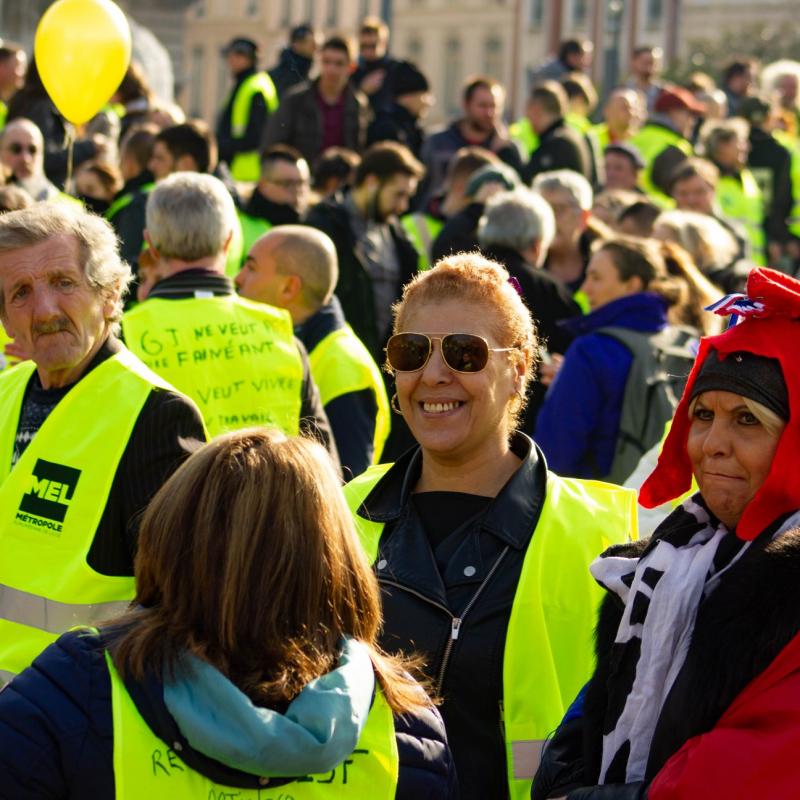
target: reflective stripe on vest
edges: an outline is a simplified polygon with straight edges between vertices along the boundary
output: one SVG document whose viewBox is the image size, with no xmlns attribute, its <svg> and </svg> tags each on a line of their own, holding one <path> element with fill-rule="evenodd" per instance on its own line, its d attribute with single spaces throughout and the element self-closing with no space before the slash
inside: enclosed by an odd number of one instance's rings
<svg viewBox="0 0 800 800">
<path fill-rule="evenodd" d="M 400 220 L 403 227 L 415 248 L 419 257 L 418 271 L 424 271 L 430 268 L 430 262 L 432 246 L 434 241 L 444 226 L 444 222 L 428 214 L 417 212 L 412 214 L 405 214 Z"/>
<path fill-rule="evenodd" d="M 668 146 L 674 146 L 681 150 L 687 157 L 692 155 L 692 146 L 686 139 L 676 132 L 659 125 L 646 124 L 631 138 L 630 143 L 637 148 L 646 165 L 645 169 L 640 172 L 640 186 L 654 201 L 663 207 L 668 208 L 674 207 L 674 201 L 654 185 L 652 181 L 652 163 Z"/>
<path fill-rule="evenodd" d="M 138 194 L 149 194 L 155 187 L 155 183 L 148 183 L 143 185 L 136 191 L 129 192 L 116 199 L 105 212 L 104 216 L 109 222 L 122 210 L 128 206 Z"/>
<path fill-rule="evenodd" d="M 252 103 L 254 97 L 259 94 L 263 97 L 268 111 L 272 115 L 277 109 L 279 104 L 277 92 L 270 76 L 265 72 L 257 72 L 243 81 L 236 91 L 231 110 L 231 134 L 234 140 L 243 138 L 245 134 L 249 123 Z M 260 173 L 260 161 L 258 149 L 236 154 L 230 167 L 232 176 L 235 180 L 245 182 L 253 182 L 258 180 Z"/>
<path fill-rule="evenodd" d="M 0 670 L 12 673 L 22 670 L 60 633 L 78 624 L 88 624 L 116 613 L 134 597 L 134 577 L 114 577 L 95 573 L 86 560 L 121 458 L 142 407 L 154 387 L 170 388 L 125 349 L 90 370 L 57 404 L 12 470 L 11 461 L 15 437 L 25 391 L 36 365 L 28 361 L 0 375 L 0 587 Z M 98 415 L 98 403 L 102 403 L 103 413 Z"/>
<path fill-rule="evenodd" d="M 155 735 L 139 713 L 110 657 L 106 651 L 106 661 L 110 675 L 113 719 L 113 759 L 116 800 L 123 800 L 232 800 L 365 800 L 394 800 L 398 781 L 399 761 L 392 713 L 380 689 L 376 690 L 369 716 L 353 753 L 328 773 L 303 776 L 297 780 L 270 788 L 270 778 L 266 776 L 257 779 L 260 786 L 249 789 L 219 785 L 182 762 L 179 754 Z"/>
<path fill-rule="evenodd" d="M 509 127 L 509 132 L 510 138 L 522 148 L 525 161 L 529 160 L 532 154 L 539 147 L 539 137 L 533 129 L 529 119 L 523 116 Z"/>
<path fill-rule="evenodd" d="M 243 254 L 242 263 L 256 240 L 266 233 L 270 231 L 273 226 L 269 221 L 263 218 L 250 215 L 242 211 L 237 211 L 241 227 L 243 244 L 242 250 Z"/>
<path fill-rule="evenodd" d="M 743 169 L 740 174 L 741 180 L 731 175 L 720 176 L 717 186 L 716 197 L 723 215 L 740 223 L 745 228 L 752 247 L 752 259 L 756 265 L 766 265 L 765 236 L 763 227 L 764 213 L 763 196 L 753 175 L 748 169 Z"/>
<path fill-rule="evenodd" d="M 571 702 L 594 670 L 593 637 L 602 590 L 589 573 L 589 564 L 609 546 L 637 536 L 636 492 L 596 481 L 562 478 L 548 472 L 546 496 L 540 517 L 525 556 L 512 607 L 506 638 L 503 668 L 503 724 L 505 735 L 509 789 L 512 800 L 527 800 L 544 740 L 556 729 Z M 391 465 L 374 466 L 348 484 L 344 490 L 363 546 L 371 562 L 377 557 L 383 524 L 367 520 L 356 514 L 359 507 Z"/>
<path fill-rule="evenodd" d="M 127 344 L 147 365 L 193 399 L 198 405 L 211 435 L 256 425 L 275 426 L 289 435 L 298 434 L 303 374 L 302 360 L 294 340 L 289 312 L 232 295 L 175 299 L 149 298 L 125 314 L 122 324 Z"/>
<path fill-rule="evenodd" d="M 323 407 L 338 396 L 367 389 L 372 391 L 375 398 L 377 409 L 373 442 L 374 449 L 373 464 L 378 461 L 389 433 L 391 422 L 391 412 L 385 386 L 378 366 L 365 346 L 348 325 L 329 334 L 308 354 L 312 376 L 319 389 Z"/>
</svg>

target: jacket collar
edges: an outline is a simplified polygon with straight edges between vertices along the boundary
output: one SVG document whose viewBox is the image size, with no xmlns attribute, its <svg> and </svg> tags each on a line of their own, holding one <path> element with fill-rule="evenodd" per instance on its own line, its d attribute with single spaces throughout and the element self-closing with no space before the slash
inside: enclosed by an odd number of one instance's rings
<svg viewBox="0 0 800 800">
<path fill-rule="evenodd" d="M 611 301 L 586 315 L 566 320 L 559 324 L 575 336 L 587 334 L 607 326 L 618 326 L 644 332 L 657 332 L 667 324 L 667 315 L 666 304 L 660 296 L 650 292 L 641 292 Z"/>
<path fill-rule="evenodd" d="M 517 550 L 525 548 L 538 521 L 544 500 L 546 481 L 546 464 L 543 454 L 529 437 L 519 431 L 512 435 L 510 446 L 513 451 L 523 462 L 491 504 L 482 521 L 481 528 Z M 403 455 L 378 482 L 357 511 L 358 515 L 373 522 L 385 523 L 394 522 L 401 517 L 420 475 L 422 463 L 422 452 L 418 446 Z"/>
</svg>

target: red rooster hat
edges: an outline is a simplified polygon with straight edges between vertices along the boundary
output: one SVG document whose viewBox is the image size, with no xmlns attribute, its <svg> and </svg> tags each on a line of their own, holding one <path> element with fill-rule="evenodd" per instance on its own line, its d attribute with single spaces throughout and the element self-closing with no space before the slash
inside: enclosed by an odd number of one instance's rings
<svg viewBox="0 0 800 800">
<path fill-rule="evenodd" d="M 756 268 L 748 276 L 746 295 L 729 295 L 710 308 L 718 314 L 735 314 L 739 319 L 738 323 L 721 334 L 701 340 L 698 354 L 655 469 L 642 486 L 639 495 L 639 503 L 647 508 L 653 508 L 682 495 L 691 488 L 692 471 L 687 449 L 687 440 L 691 422 L 688 412 L 695 382 L 709 354 L 714 350 L 721 361 L 734 352 L 745 352 L 777 360 L 781 368 L 789 397 L 789 419 L 778 444 L 768 476 L 745 509 L 736 529 L 736 535 L 743 540 L 752 540 L 782 514 L 800 509 L 800 370 L 800 281 L 772 269 Z"/>
</svg>

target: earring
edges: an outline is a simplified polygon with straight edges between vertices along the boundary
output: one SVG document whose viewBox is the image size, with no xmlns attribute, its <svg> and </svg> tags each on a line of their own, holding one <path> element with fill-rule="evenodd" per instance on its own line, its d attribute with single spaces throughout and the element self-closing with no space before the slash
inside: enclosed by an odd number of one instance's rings
<svg viewBox="0 0 800 800">
<path fill-rule="evenodd" d="M 399 405 L 397 394 L 396 391 L 392 397 L 390 403 L 392 410 L 398 415 L 402 416 L 402 411 Z"/>
</svg>

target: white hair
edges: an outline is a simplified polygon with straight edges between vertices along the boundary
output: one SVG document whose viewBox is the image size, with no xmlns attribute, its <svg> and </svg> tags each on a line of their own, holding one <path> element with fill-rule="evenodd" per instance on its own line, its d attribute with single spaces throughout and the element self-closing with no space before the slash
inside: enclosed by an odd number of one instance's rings
<svg viewBox="0 0 800 800">
<path fill-rule="evenodd" d="M 85 210 L 76 204 L 56 202 L 42 202 L 26 208 L 0 215 L 0 254 L 40 244 L 53 237 L 62 236 L 72 236 L 78 241 L 80 265 L 89 285 L 98 295 L 103 294 L 115 300 L 114 310 L 107 321 L 112 323 L 111 332 L 117 334 L 123 310 L 123 296 L 132 276 L 130 268 L 120 257 L 117 237 L 112 227 L 106 220 Z M 2 273 L 0 273 L 0 317 L 5 315 Z"/>
<path fill-rule="evenodd" d="M 590 183 L 583 175 L 572 170 L 560 169 L 541 173 L 534 178 L 532 189 L 536 192 L 540 193 L 556 191 L 561 191 L 569 194 L 576 206 L 585 211 L 590 211 L 593 204 L 593 191 Z"/>
<path fill-rule="evenodd" d="M 171 175 L 158 184 L 148 198 L 146 210 L 146 226 L 151 242 L 162 257 L 189 262 L 221 254 L 229 237 L 237 223 L 235 207 L 230 194 L 221 181 L 211 175 L 191 172 L 179 172 Z"/>
<path fill-rule="evenodd" d="M 521 252 L 529 248 L 534 241 L 541 242 L 541 259 L 543 260 L 549 248 L 555 233 L 555 222 L 551 207 L 543 197 L 527 189 L 520 188 L 496 194 L 487 203 L 484 213 L 479 222 L 478 233 L 479 242 L 482 246 L 499 245 Z"/>
</svg>

